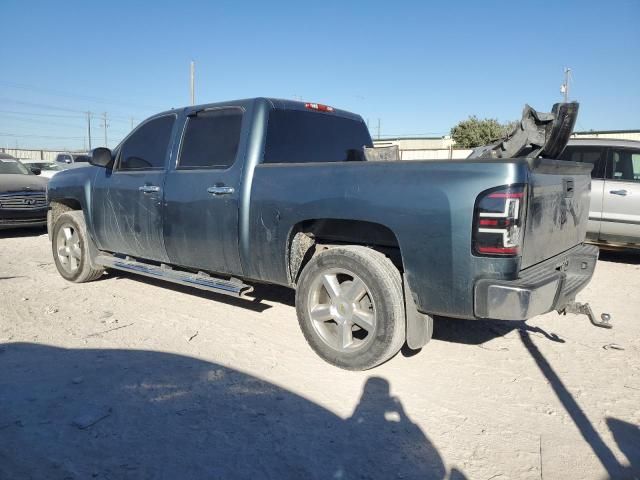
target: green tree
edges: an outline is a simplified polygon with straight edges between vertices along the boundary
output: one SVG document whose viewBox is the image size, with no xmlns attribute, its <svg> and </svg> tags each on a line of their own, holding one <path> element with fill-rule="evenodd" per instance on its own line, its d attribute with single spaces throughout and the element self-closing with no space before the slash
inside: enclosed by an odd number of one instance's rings
<svg viewBox="0 0 640 480">
<path fill-rule="evenodd" d="M 460 122 L 451 129 L 451 136 L 457 148 L 473 148 L 492 143 L 505 135 L 512 132 L 518 122 L 509 122 L 505 124 L 501 124 L 497 119 L 479 119 L 475 116 L 470 116 L 469 118 Z"/>
</svg>

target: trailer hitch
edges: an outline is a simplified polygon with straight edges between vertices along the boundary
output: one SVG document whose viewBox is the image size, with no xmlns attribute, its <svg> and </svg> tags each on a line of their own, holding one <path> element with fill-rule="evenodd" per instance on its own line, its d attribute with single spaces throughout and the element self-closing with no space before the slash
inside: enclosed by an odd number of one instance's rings
<svg viewBox="0 0 640 480">
<path fill-rule="evenodd" d="M 566 305 L 559 313 L 566 315 L 567 313 L 578 314 L 582 314 L 587 316 L 592 324 L 597 327 L 610 329 L 614 327 L 610 322 L 612 317 L 607 313 L 602 313 L 600 321 L 597 319 L 589 303 L 580 303 L 575 301 Z"/>
</svg>

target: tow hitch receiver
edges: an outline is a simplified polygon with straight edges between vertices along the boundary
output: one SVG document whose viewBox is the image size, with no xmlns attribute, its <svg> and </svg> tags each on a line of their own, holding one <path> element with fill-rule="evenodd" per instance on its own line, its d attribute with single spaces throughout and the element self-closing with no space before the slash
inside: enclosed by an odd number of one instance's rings
<svg viewBox="0 0 640 480">
<path fill-rule="evenodd" d="M 588 303 L 571 302 L 562 309 L 562 310 L 558 312 L 564 315 L 568 313 L 579 314 L 583 314 L 587 316 L 592 324 L 595 326 L 610 329 L 614 326 L 610 323 L 611 319 L 610 314 L 606 313 L 601 313 L 601 320 L 598 320 L 593 312 L 593 311 Z"/>
</svg>

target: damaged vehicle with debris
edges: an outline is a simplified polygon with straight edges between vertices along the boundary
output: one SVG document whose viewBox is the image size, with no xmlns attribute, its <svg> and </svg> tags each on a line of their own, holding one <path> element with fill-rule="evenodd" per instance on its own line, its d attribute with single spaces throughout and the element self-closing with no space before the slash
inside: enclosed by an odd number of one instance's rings
<svg viewBox="0 0 640 480">
<path fill-rule="evenodd" d="M 387 155 L 377 155 L 362 117 L 321 104 L 259 98 L 175 109 L 150 117 L 130 133 L 113 151 L 100 147 L 91 152 L 90 167 L 64 171 L 52 178 L 48 189 L 49 211 L 48 222 L 54 260 L 60 274 L 72 283 L 99 279 L 105 269 L 116 269 L 238 297 L 251 296 L 253 282 L 270 283 L 295 288 L 298 322 L 310 346 L 325 360 L 341 368 L 359 370 L 371 368 L 394 356 L 405 343 L 412 349 L 422 348 L 432 336 L 434 316 L 521 321 L 549 311 L 586 311 L 588 305 L 575 304 L 575 296 L 590 281 L 598 256 L 598 248 L 584 244 L 589 212 L 590 165 L 558 160 L 573 128 L 579 106 L 574 103 L 559 104 L 545 115 L 528 107 L 514 133 L 460 161 L 394 161 Z"/>
</svg>

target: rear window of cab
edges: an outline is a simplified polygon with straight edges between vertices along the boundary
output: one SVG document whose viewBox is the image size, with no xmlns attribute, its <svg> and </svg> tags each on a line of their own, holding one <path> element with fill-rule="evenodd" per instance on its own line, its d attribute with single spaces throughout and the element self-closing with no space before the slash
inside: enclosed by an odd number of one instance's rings
<svg viewBox="0 0 640 480">
<path fill-rule="evenodd" d="M 360 120 L 347 118 L 331 113 L 324 113 L 309 111 L 275 109 L 270 112 L 268 123 L 263 163 L 306 163 L 360 161 L 365 160 L 362 151 L 364 146 L 371 147 L 372 141 L 365 123 Z"/>
</svg>

